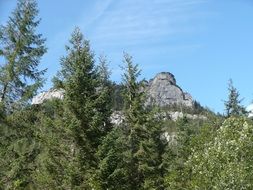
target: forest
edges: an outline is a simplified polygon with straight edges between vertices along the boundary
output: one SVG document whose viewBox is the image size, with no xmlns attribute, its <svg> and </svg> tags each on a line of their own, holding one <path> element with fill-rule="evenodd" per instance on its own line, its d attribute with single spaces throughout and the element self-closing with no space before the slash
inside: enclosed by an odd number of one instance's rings
<svg viewBox="0 0 253 190">
<path fill-rule="evenodd" d="M 53 79 L 53 89 L 64 89 L 64 96 L 62 100 L 54 98 L 37 105 L 31 104 L 31 100 L 43 87 L 45 70 L 40 69 L 40 59 L 47 53 L 46 40 L 37 30 L 40 22 L 38 5 L 35 0 L 18 0 L 16 8 L 10 16 L 8 21 L 0 29 L 0 178 L 0 189 L 8 190 L 120 190 L 226 190 L 253 189 L 253 124 L 241 102 L 240 95 L 231 80 L 228 87 L 228 97 L 224 104 L 225 114 L 217 114 L 197 104 L 190 110 L 184 112 L 204 115 L 206 119 L 192 119 L 184 117 L 174 120 L 161 116 L 164 111 L 179 110 L 178 105 L 162 108 L 155 105 L 145 106 L 147 94 L 142 90 L 143 86 L 140 69 L 130 54 L 124 53 L 122 66 L 123 72 L 121 85 L 110 80 L 110 71 L 106 57 L 102 56 L 97 59 L 89 42 L 78 27 L 74 29 L 66 44 L 66 51 L 60 60 L 61 68 Z M 110 117 L 114 111 L 120 111 L 124 116 L 123 122 L 117 125 L 113 124 Z M 175 134 L 174 140 L 168 140 L 164 134 Z"/>
</svg>

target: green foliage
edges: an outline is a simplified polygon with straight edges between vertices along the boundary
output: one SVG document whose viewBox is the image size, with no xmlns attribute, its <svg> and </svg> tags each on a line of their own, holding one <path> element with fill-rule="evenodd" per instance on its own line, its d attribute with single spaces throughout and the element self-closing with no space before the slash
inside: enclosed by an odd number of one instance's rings
<svg viewBox="0 0 253 190">
<path fill-rule="evenodd" d="M 174 141 L 170 141 L 170 143 L 165 152 L 164 159 L 165 169 L 166 167 L 165 181 L 167 189 L 189 189 L 189 185 L 191 182 L 191 172 L 189 168 L 185 164 L 188 160 L 188 159 L 192 152 L 193 148 L 197 150 L 202 150 L 204 143 L 209 142 L 213 138 L 216 133 L 216 128 L 213 127 L 213 122 L 200 120 L 192 120 L 185 118 L 180 119 L 173 124 L 173 122 L 170 123 L 166 122 L 167 128 L 172 126 L 173 130 L 171 134 L 176 134 Z M 168 131 L 168 129 L 165 130 Z"/>
<path fill-rule="evenodd" d="M 147 134 L 146 122 L 147 116 L 144 111 L 143 104 L 143 98 L 144 98 L 143 94 L 140 90 L 140 86 L 137 81 L 137 79 L 140 74 L 140 70 L 138 69 L 138 65 L 134 65 L 132 62 L 132 57 L 125 53 L 124 57 L 124 61 L 126 65 L 125 68 L 125 72 L 123 76 L 124 86 L 125 84 L 124 103 L 124 109 L 123 113 L 126 118 L 125 124 L 128 129 L 127 134 L 127 145 L 126 150 L 124 153 L 126 156 L 125 161 L 128 166 L 129 167 L 125 168 L 127 175 L 130 189 L 138 189 L 142 186 L 143 182 L 144 174 L 141 167 L 141 157 L 145 154 L 143 151 L 143 141 L 147 138 L 148 132 Z"/>
<path fill-rule="evenodd" d="M 166 164 L 164 160 L 165 155 L 168 148 L 168 144 L 167 139 L 163 138 L 164 134 L 163 123 L 161 118 L 157 117 L 160 111 L 159 108 L 154 108 L 147 113 L 146 128 L 148 135 L 143 141 L 141 146 L 140 163 L 140 168 L 142 168 L 144 175 L 144 186 L 140 189 L 152 189 L 163 190 L 165 187 L 165 182 Z"/>
<path fill-rule="evenodd" d="M 79 188 L 91 188 L 93 182 L 92 177 L 97 165 L 97 160 L 95 155 L 97 148 L 101 143 L 102 139 L 111 128 L 109 118 L 111 114 L 110 94 L 109 77 L 109 72 L 107 71 L 105 59 L 100 59 L 101 64 L 98 70 L 95 66 L 95 62 L 94 55 L 90 49 L 89 41 L 85 40 L 82 34 L 78 28 L 76 28 L 71 37 L 69 46 L 66 47 L 67 55 L 61 59 L 62 68 L 59 74 L 59 78 L 65 91 L 65 97 L 64 101 L 66 106 L 67 113 L 70 115 L 69 122 L 74 140 L 74 144 L 77 148 L 76 155 L 79 167 L 79 171 L 76 171 L 74 182 L 74 186 L 79 186 Z"/>
<path fill-rule="evenodd" d="M 12 189 L 27 188 L 33 186 L 32 175 L 36 168 L 36 158 L 40 152 L 40 144 L 38 140 L 37 132 L 35 128 L 34 123 L 36 120 L 36 111 L 32 109 L 25 109 L 27 110 L 17 111 L 11 115 L 6 118 L 6 124 L 2 124 L 1 129 L 1 133 L 4 134 L 1 139 L 1 153 L 1 180 L 0 184 L 3 184 L 3 189 Z"/>
<path fill-rule="evenodd" d="M 235 87 L 234 88 L 233 83 L 231 79 L 229 80 L 228 89 L 229 93 L 227 102 L 226 100 L 225 103 L 225 109 L 227 117 L 234 116 L 245 116 L 247 112 L 246 112 L 245 108 L 241 105 L 242 100 L 239 99 L 240 94 L 239 93 Z"/>
<path fill-rule="evenodd" d="M 156 117 L 158 115 L 156 111 L 148 110 L 144 108 L 144 93 L 140 91 L 141 85 L 137 80 L 140 73 L 137 65 L 132 64 L 132 57 L 126 54 L 125 53 L 124 60 L 126 64 L 125 71 L 123 76 L 124 84 L 124 108 L 123 112 L 125 119 L 123 123 L 119 127 L 114 129 L 104 140 L 98 151 L 99 163 L 99 169 L 97 173 L 97 180 L 99 181 L 97 189 L 164 189 L 164 183 L 163 176 L 165 169 L 163 166 L 163 155 L 167 144 L 166 140 L 161 138 L 163 133 L 160 118 Z"/>
<path fill-rule="evenodd" d="M 1 26 L 0 31 L 0 46 L 1 52 L 0 56 L 4 57 L 5 63 L 0 66 L 0 100 L 5 103 L 5 107 L 9 108 L 14 103 L 16 103 L 28 100 L 35 95 L 37 89 L 41 87 L 43 82 L 42 77 L 46 70 L 39 70 L 38 67 L 41 58 L 46 51 L 44 44 L 46 39 L 43 39 L 41 34 L 36 34 L 36 28 L 38 27 L 40 19 L 36 20 L 36 17 L 38 13 L 37 4 L 34 0 L 26 1 L 28 0 L 19 0 L 17 6 L 15 10 L 9 18 L 9 20 L 5 26 Z"/>
<path fill-rule="evenodd" d="M 125 154 L 124 153 L 126 149 L 126 145 L 127 139 L 126 140 L 125 130 L 122 128 L 114 128 L 106 137 L 103 141 L 101 145 L 98 150 L 97 155 L 100 161 L 99 162 L 99 169 L 97 172 L 97 177 L 98 185 L 96 189 L 109 189 L 113 190 L 122 189 L 128 189 L 130 188 L 125 167 L 126 169 L 126 163 L 124 162 L 125 158 Z"/>
<path fill-rule="evenodd" d="M 74 149 L 75 149 L 73 144 L 74 140 L 72 136 L 69 127 L 68 116 L 65 114 L 62 103 L 58 100 L 54 100 L 45 103 L 44 105 L 40 106 L 38 114 L 38 119 L 34 125 L 39 126 L 39 138 L 41 147 L 41 151 L 36 160 L 39 169 L 33 172 L 33 180 L 36 185 L 36 189 L 71 189 L 72 171 L 76 169 L 75 164 Z"/>
<path fill-rule="evenodd" d="M 253 122 L 239 116 L 244 116 L 246 112 L 242 106 L 238 91 L 233 86 L 231 81 L 229 85 L 229 100 L 225 103 L 227 114 L 230 118 L 224 121 L 224 117 L 216 115 L 196 102 L 192 108 L 174 105 L 162 109 L 145 105 L 146 94 L 143 90 L 144 80 L 139 80 L 140 71 L 138 65 L 134 64 L 130 55 L 124 54 L 124 65 L 123 84 L 118 85 L 110 81 L 110 74 L 106 57 L 100 56 L 98 66 L 89 43 L 78 28 L 75 29 L 66 48 L 66 54 L 61 60 L 61 70 L 54 79 L 54 86 L 65 90 L 64 100 L 49 100 L 40 105 L 29 105 L 29 100 L 43 83 L 42 77 L 45 70 L 39 71 L 38 66 L 41 57 L 46 51 L 43 40 L 40 34 L 34 34 L 39 23 L 36 19 L 38 12 L 35 0 L 19 0 L 18 5 L 7 24 L 0 28 L 0 54 L 6 62 L 0 68 L 0 165 L 0 189 L 28 189 L 63 190 L 67 189 L 124 190 L 205 189 L 253 189 L 252 177 L 253 137 Z M 163 114 L 169 111 L 180 111 L 185 113 L 206 115 L 206 120 L 201 119 L 190 120 L 187 116 L 175 121 L 164 119 Z M 121 110 L 123 122 L 113 127 L 109 120 L 113 110 Z"/>
<path fill-rule="evenodd" d="M 194 189 L 252 189 L 253 184 L 252 183 L 252 147 L 253 145 L 252 140 L 253 126 L 248 124 L 248 122 L 241 118 L 236 118 L 232 117 L 224 122 L 224 123 L 221 127 L 217 132 L 217 136 L 208 142 L 206 142 L 203 149 L 199 150 L 193 149 L 192 154 L 187 162 L 188 167 L 191 169 L 192 175 L 191 188 Z"/>
<path fill-rule="evenodd" d="M 118 84 L 114 83 L 112 85 L 112 97 L 111 95 L 112 103 L 112 107 L 114 111 L 121 111 L 123 109 L 124 105 L 123 95 L 124 87 L 122 84 Z"/>
</svg>

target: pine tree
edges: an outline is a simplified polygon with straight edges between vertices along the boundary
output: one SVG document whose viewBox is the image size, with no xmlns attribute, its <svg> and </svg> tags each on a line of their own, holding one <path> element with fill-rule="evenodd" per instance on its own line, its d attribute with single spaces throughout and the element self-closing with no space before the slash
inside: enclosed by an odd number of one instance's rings
<svg viewBox="0 0 253 190">
<path fill-rule="evenodd" d="M 112 83 L 110 80 L 111 71 L 109 70 L 108 63 L 106 56 L 100 56 L 99 59 L 98 71 L 99 86 L 97 89 L 97 90 L 99 93 L 99 97 L 96 101 L 96 108 L 97 106 L 99 112 L 102 114 L 101 117 L 104 128 L 104 132 L 102 136 L 104 137 L 107 133 L 108 132 L 111 130 L 112 126 L 111 122 L 110 117 L 112 113 L 112 98 L 113 88 Z"/>
<path fill-rule="evenodd" d="M 165 180 L 166 168 L 167 166 L 164 158 L 168 149 L 168 142 L 166 138 L 164 138 L 163 119 L 158 115 L 162 112 L 159 108 L 155 107 L 147 111 L 147 117 L 146 126 L 148 135 L 147 138 L 142 141 L 140 154 L 140 166 L 139 166 L 144 174 L 144 178 L 143 185 L 142 189 L 147 189 L 147 190 L 151 189 L 164 190 L 165 188 Z"/>
<path fill-rule="evenodd" d="M 2 184 L 4 189 L 27 189 L 32 188 L 34 184 L 32 179 L 33 173 L 36 168 L 36 159 L 40 151 L 40 144 L 37 137 L 38 132 L 34 124 L 36 120 L 37 116 L 36 111 L 32 108 L 28 108 L 16 111 L 12 114 L 6 117 L 6 123 L 1 123 L 1 141 L 2 141 L 0 154 L 1 158 L 1 172 L 3 172 L 0 177 L 0 184 Z"/>
<path fill-rule="evenodd" d="M 162 165 L 162 156 L 164 152 L 166 144 L 162 138 L 162 129 L 160 120 L 156 116 L 156 112 L 149 110 L 144 107 L 144 100 L 145 94 L 142 90 L 142 86 L 138 79 L 140 72 L 137 65 L 134 65 L 132 61 L 132 57 L 125 53 L 124 60 L 126 65 L 124 68 L 125 72 L 123 76 L 125 91 L 123 96 L 124 98 L 124 102 L 123 117 L 125 118 L 122 124 L 113 130 L 105 139 L 100 147 L 99 146 L 98 156 L 100 160 L 99 165 L 99 169 L 97 173 L 97 179 L 101 189 L 164 189 L 163 182 L 163 174 L 164 168 Z"/>
<path fill-rule="evenodd" d="M 67 55 L 61 59 L 62 68 L 59 74 L 59 79 L 65 91 L 65 97 L 64 101 L 69 114 L 72 116 L 70 125 L 75 142 L 74 142 L 76 146 L 75 155 L 78 159 L 79 166 L 78 169 L 73 177 L 73 186 L 90 189 L 92 185 L 93 175 L 94 172 L 89 172 L 97 167 L 97 160 L 95 154 L 99 145 L 101 144 L 102 139 L 110 129 L 109 114 L 110 116 L 110 109 L 107 104 L 108 96 L 109 91 L 105 82 L 108 78 L 103 78 L 99 76 L 99 71 L 95 65 L 95 60 L 94 55 L 90 48 L 89 42 L 85 40 L 83 35 L 80 30 L 81 29 L 76 28 L 71 37 L 69 46 L 66 47 Z"/>
<path fill-rule="evenodd" d="M 38 66 L 41 58 L 46 52 L 46 49 L 44 45 L 45 39 L 43 39 L 41 34 L 36 34 L 36 29 L 41 21 L 36 18 L 38 14 L 37 4 L 35 0 L 19 0 L 16 8 L 7 22 L 6 26 L 1 26 L 0 31 L 0 54 L 4 59 L 5 63 L 1 65 L 0 70 L 0 101 L 4 103 L 6 107 L 10 107 L 14 103 L 22 101 L 27 100 L 33 96 L 36 92 L 38 88 L 42 86 L 43 81 L 42 77 L 46 70 L 39 70 Z"/>
<path fill-rule="evenodd" d="M 242 100 L 240 99 L 239 98 L 240 95 L 238 91 L 233 85 L 233 82 L 230 78 L 229 82 L 228 87 L 229 96 L 228 94 L 228 99 L 229 100 L 225 101 L 225 109 L 227 117 L 234 116 L 241 116 L 246 115 L 246 111 L 244 107 L 241 104 Z"/>
<path fill-rule="evenodd" d="M 98 150 L 97 155 L 99 159 L 99 166 L 96 172 L 96 176 L 97 186 L 95 189 L 100 190 L 106 189 L 111 190 L 116 190 L 120 189 L 125 190 L 131 189 L 128 177 L 127 167 L 128 167 L 125 161 L 125 157 L 124 153 L 126 152 L 127 142 L 127 138 L 125 129 L 120 126 L 115 126 L 110 133 L 106 136 Z"/>
<path fill-rule="evenodd" d="M 72 137 L 70 127 L 71 122 L 69 114 L 65 112 L 62 100 L 51 100 L 46 102 L 42 105 L 38 106 L 38 118 L 35 124 L 37 127 L 38 132 L 38 136 L 41 148 L 40 154 L 37 156 L 36 161 L 37 169 L 33 171 L 32 179 L 34 183 L 34 189 L 71 189 L 72 181 L 72 174 L 74 173 L 77 166 L 77 159 L 74 155 L 74 151 L 75 147 L 73 136 Z"/>
<path fill-rule="evenodd" d="M 0 91 L 1 111 L 0 126 L 1 142 L 0 151 L 1 163 L 0 186 L 4 189 L 28 189 L 33 187 L 32 175 L 37 166 L 35 161 L 40 151 L 40 144 L 37 137 L 38 132 L 34 124 L 37 117 L 37 112 L 33 108 L 24 106 L 28 101 L 37 91 L 43 82 L 42 78 L 45 70 L 39 70 L 40 59 L 46 51 L 44 44 L 45 40 L 41 34 L 36 34 L 36 29 L 40 21 L 37 17 L 38 13 L 37 4 L 35 0 L 19 0 L 16 8 L 10 17 L 6 25 L 0 27 L 0 55 L 3 61 L 0 66 Z M 16 106 L 22 106 L 20 109 Z"/>
<path fill-rule="evenodd" d="M 124 95 L 124 108 L 123 112 L 125 117 L 126 117 L 125 124 L 129 130 L 127 137 L 127 151 L 125 152 L 127 165 L 128 165 L 127 172 L 129 183 L 131 189 L 138 189 L 142 186 L 143 182 L 144 175 L 139 169 L 139 163 L 142 140 L 147 137 L 147 132 L 144 125 L 146 120 L 146 115 L 144 114 L 143 101 L 144 95 L 141 91 L 140 85 L 137 80 L 140 74 L 140 70 L 138 69 L 138 65 L 134 65 L 132 61 L 132 57 L 126 53 L 124 56 L 124 61 L 126 65 L 125 68 L 125 72 L 123 75 L 123 82 L 126 89 Z"/>
</svg>

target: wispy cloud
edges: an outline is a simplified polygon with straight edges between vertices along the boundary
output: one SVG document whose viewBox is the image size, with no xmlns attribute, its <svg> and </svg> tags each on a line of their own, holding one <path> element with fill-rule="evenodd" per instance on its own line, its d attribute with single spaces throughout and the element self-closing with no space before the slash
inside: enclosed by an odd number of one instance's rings
<svg viewBox="0 0 253 190">
<path fill-rule="evenodd" d="M 122 71 L 118 67 L 121 62 L 122 52 L 127 51 L 136 58 L 137 63 L 148 72 L 163 70 L 167 67 L 165 59 L 160 64 L 147 61 L 148 57 L 166 57 L 170 55 L 189 53 L 193 53 L 205 46 L 191 37 L 196 36 L 202 32 L 203 28 L 201 21 L 205 18 L 211 15 L 205 8 L 210 0 L 154 0 L 150 1 L 144 0 L 109 0 L 103 1 L 99 0 L 95 0 L 95 3 L 89 14 L 85 13 L 84 17 L 80 21 L 80 26 L 88 36 L 92 43 L 92 46 L 98 54 L 103 53 L 107 54 L 111 62 L 111 66 L 113 73 L 112 78 L 118 80 Z"/>
<path fill-rule="evenodd" d="M 104 50 L 109 48 L 116 49 L 124 48 L 126 51 L 128 47 L 134 47 L 138 46 L 142 49 L 144 45 L 163 46 L 165 42 L 168 46 L 172 46 L 172 44 L 168 44 L 167 41 L 174 37 L 187 35 L 196 33 L 198 29 L 194 23 L 198 18 L 202 18 L 204 13 L 198 10 L 198 7 L 208 2 L 208 0 L 155 0 L 151 1 L 143 0 L 94 0 L 89 10 L 80 15 L 80 19 L 73 23 L 73 25 L 68 27 L 56 34 L 54 39 L 50 41 L 50 46 L 55 47 L 55 43 L 60 43 L 58 39 L 64 39 L 64 45 L 74 27 L 75 26 L 79 26 L 85 33 L 95 46 Z M 197 47 L 200 45 L 192 44 L 182 44 L 182 46 L 192 46 Z"/>
<path fill-rule="evenodd" d="M 80 18 L 56 33 L 51 38 L 48 44 L 50 52 L 44 59 L 51 64 L 48 60 L 53 56 L 60 57 L 64 52 L 64 47 L 70 34 L 73 30 L 74 26 L 79 26 L 91 42 L 93 47 L 97 54 L 103 53 L 107 54 L 110 60 L 114 75 L 118 72 L 118 66 L 121 62 L 122 52 L 126 51 L 130 53 L 134 52 L 134 56 L 139 55 L 145 57 L 142 55 L 156 56 L 179 52 L 193 51 L 203 46 L 197 42 L 192 42 L 187 40 L 187 36 L 198 33 L 200 28 L 198 25 L 198 19 L 205 17 L 206 13 L 199 7 L 206 4 L 209 0 L 154 0 L 150 1 L 144 0 L 95 0 L 90 3 L 80 15 Z M 157 65 L 149 65 L 146 69 L 152 70 L 153 67 L 157 67 Z M 59 58 L 54 61 L 59 63 Z M 86 5 L 83 2 L 80 7 Z"/>
<path fill-rule="evenodd" d="M 97 19 L 93 19 L 90 25 L 90 31 L 92 39 L 96 44 L 102 47 L 115 46 L 121 45 L 130 46 L 146 44 L 151 42 L 162 41 L 167 38 L 168 39 L 175 35 L 186 34 L 193 33 L 195 29 L 193 23 L 197 19 L 204 13 L 197 10 L 198 6 L 207 2 L 206 0 L 190 0 L 186 1 L 182 0 L 156 0 L 152 1 L 140 0 L 131 1 L 127 0 L 121 0 L 119 1 L 114 1 L 113 6 L 108 9 L 102 8 L 101 14 L 98 14 Z M 105 7 L 108 8 L 109 2 Z"/>
<path fill-rule="evenodd" d="M 108 9 L 113 2 L 115 0 L 105 0 L 101 1 L 94 1 L 94 4 L 91 9 L 87 14 L 87 12 L 83 14 L 84 15 L 80 17 L 83 18 L 79 21 L 78 26 L 80 26 L 80 28 L 85 29 L 92 26 L 92 24 L 103 17 L 104 13 L 109 10 Z"/>
</svg>

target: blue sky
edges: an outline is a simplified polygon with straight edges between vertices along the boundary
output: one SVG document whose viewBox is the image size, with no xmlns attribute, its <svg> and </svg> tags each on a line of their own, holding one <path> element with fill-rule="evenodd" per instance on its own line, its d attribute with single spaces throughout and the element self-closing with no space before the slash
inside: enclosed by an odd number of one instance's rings
<svg viewBox="0 0 253 190">
<path fill-rule="evenodd" d="M 130 53 L 134 58 L 135 63 L 139 64 L 142 71 L 142 77 L 148 79 L 154 77 L 156 73 L 163 71 L 172 72 L 176 77 L 178 83 L 184 90 L 189 92 L 197 101 L 217 112 L 223 112 L 223 102 L 227 97 L 227 79 L 232 78 L 242 97 L 246 106 L 253 100 L 253 88 L 251 79 L 253 70 L 253 0 L 247 0 L 70 0 L 38 0 L 40 15 L 42 21 L 38 30 L 47 38 L 48 53 L 42 59 L 41 66 L 49 69 L 46 75 L 47 81 L 45 89 L 50 88 L 50 80 L 60 67 L 59 60 L 65 53 L 64 48 L 75 26 L 79 26 L 91 44 L 92 48 L 97 55 L 104 54 L 108 58 L 112 72 L 112 80 L 120 82 L 121 74 L 119 66 L 122 62 L 123 51 Z M 4 24 L 8 16 L 15 6 L 16 0 L 0 0 L 0 24 Z"/>
</svg>

